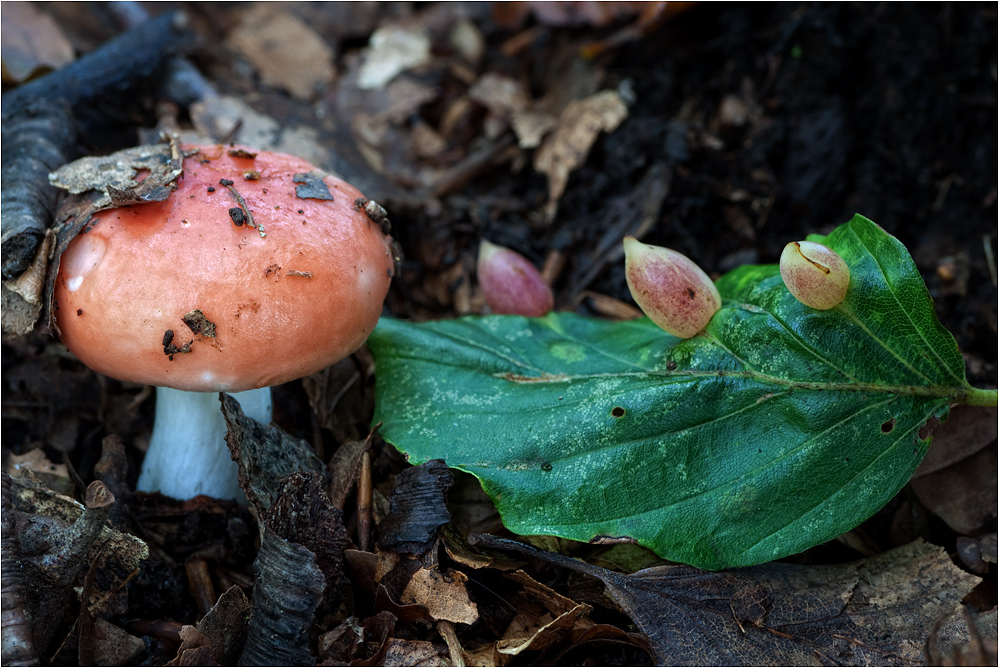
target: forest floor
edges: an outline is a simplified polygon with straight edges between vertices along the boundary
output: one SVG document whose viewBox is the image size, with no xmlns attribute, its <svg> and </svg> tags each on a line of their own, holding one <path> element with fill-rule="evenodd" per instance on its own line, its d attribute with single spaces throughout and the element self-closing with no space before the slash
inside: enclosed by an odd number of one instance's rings
<svg viewBox="0 0 999 668">
<path fill-rule="evenodd" d="M 995 4 L 652 3 L 312 4 L 172 3 L 187 13 L 196 41 L 186 54 L 212 92 L 180 96 L 155 74 L 139 87 L 77 112 L 79 155 L 107 153 L 158 140 L 159 132 L 293 153 L 349 181 L 387 209 L 402 258 L 384 313 L 419 322 L 489 312 L 474 272 L 481 239 L 516 250 L 542 269 L 555 294 L 555 308 L 610 320 L 633 316 L 619 240 L 627 234 L 684 252 L 714 278 L 741 265 L 776 263 L 786 242 L 829 231 L 859 212 L 909 248 L 943 324 L 958 342 L 972 386 L 994 389 L 997 377 L 997 17 Z M 393 447 L 369 432 L 378 373 L 365 349 L 343 363 L 274 389 L 276 426 L 311 446 L 327 467 L 325 492 L 343 513 L 335 525 L 315 513 L 331 504 L 310 479 L 298 480 L 286 503 L 311 510 L 311 525 L 282 524 L 281 539 L 320 555 L 316 563 L 275 568 L 320 572 L 316 599 L 282 627 L 258 661 L 366 665 L 587 665 L 815 663 L 843 665 L 996 664 L 996 410 L 957 408 L 936 432 L 934 446 L 911 482 L 874 516 L 843 536 L 772 564 L 714 574 L 668 564 L 634 545 L 587 545 L 546 537 L 530 539 L 538 553 L 517 552 L 499 542 L 469 545 L 469 533 L 512 537 L 473 477 L 441 468 L 411 468 Z M 259 609 L 259 508 L 200 498 L 185 502 L 132 492 L 153 421 L 151 388 L 97 376 L 45 333 L 3 339 L 3 456 L 19 524 L 63 532 L 78 509 L 43 510 L 44 487 L 81 500 L 92 480 L 103 479 L 118 499 L 110 524 L 121 531 L 67 581 L 50 556 L 66 553 L 56 538 L 33 545 L 3 650 L 19 624 L 27 624 L 42 665 L 227 665 L 248 648 L 246 618 Z M 81 55 L 91 51 L 136 20 L 125 5 L 56 3 L 17 17 L 4 2 L 5 92 L 12 88 L 7 63 L 60 66 L 62 56 L 8 45 L 8 26 Z M 414 548 L 401 526 L 429 522 L 427 543 Z M 432 500 L 382 526 L 413 494 Z M 358 484 L 372 500 L 374 528 L 359 509 Z"/>
</svg>

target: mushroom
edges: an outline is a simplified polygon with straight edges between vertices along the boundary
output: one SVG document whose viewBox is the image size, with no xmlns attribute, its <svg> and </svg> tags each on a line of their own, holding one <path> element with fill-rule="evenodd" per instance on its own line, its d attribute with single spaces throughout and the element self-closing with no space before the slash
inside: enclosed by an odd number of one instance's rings
<svg viewBox="0 0 999 668">
<path fill-rule="evenodd" d="M 105 210 L 97 214 L 63 253 L 55 288 L 56 324 L 65 346 L 93 370 L 120 380 L 157 386 L 155 427 L 137 487 L 185 500 L 201 493 L 219 498 L 243 498 L 224 440 L 225 428 L 217 392 L 234 393 L 247 414 L 262 422 L 270 422 L 270 386 L 301 378 L 344 358 L 360 347 L 376 325 L 393 274 L 394 256 L 384 217 L 368 215 L 372 208 L 356 188 L 291 155 L 220 146 L 185 146 L 184 172 L 167 200 Z"/>
</svg>

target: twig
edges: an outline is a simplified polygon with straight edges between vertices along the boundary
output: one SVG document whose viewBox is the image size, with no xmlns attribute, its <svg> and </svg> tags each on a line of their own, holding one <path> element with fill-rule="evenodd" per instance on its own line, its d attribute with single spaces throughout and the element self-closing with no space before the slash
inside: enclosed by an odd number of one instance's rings
<svg viewBox="0 0 999 668">
<path fill-rule="evenodd" d="M 370 547 L 372 516 L 372 482 L 370 458 L 370 454 L 366 449 L 361 458 L 361 470 L 357 485 L 357 524 L 358 546 L 363 551 L 368 551 Z"/>
</svg>

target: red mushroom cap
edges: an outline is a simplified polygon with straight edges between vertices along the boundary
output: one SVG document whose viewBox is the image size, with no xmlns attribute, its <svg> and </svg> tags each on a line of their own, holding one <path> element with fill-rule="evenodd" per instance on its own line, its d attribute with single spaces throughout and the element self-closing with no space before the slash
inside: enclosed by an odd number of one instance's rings
<svg viewBox="0 0 999 668">
<path fill-rule="evenodd" d="M 165 201 L 118 208 L 97 213 L 86 230 L 74 239 L 63 254 L 55 292 L 58 328 L 64 344 L 92 369 L 118 379 L 192 391 L 240 391 L 279 384 L 307 375 L 343 358 L 359 348 L 377 323 L 393 272 L 394 260 L 389 238 L 355 201 L 363 195 L 348 183 L 329 175 L 322 179 L 333 200 L 311 198 L 325 191 L 318 178 L 301 177 L 317 171 L 311 164 L 294 156 L 219 146 L 183 147 L 200 151 L 185 159 L 178 187 Z"/>
</svg>

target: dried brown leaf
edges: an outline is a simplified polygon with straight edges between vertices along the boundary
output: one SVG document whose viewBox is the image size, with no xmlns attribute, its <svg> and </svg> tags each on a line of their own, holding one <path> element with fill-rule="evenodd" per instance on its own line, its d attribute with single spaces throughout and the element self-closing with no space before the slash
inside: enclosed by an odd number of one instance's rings
<svg viewBox="0 0 999 668">
<path fill-rule="evenodd" d="M 257 68 L 263 84 L 287 91 L 297 99 L 307 101 L 330 85 L 335 76 L 333 50 L 311 27 L 278 4 L 262 3 L 250 6 L 235 29 L 228 37 L 229 43 Z"/>
<path fill-rule="evenodd" d="M 388 641 L 383 666 L 442 666 L 440 652 L 432 643 L 418 640 L 405 640 L 391 637 Z"/>
<path fill-rule="evenodd" d="M 404 25 L 391 25 L 380 27 L 371 36 L 358 79 L 358 87 L 365 90 L 382 88 L 402 72 L 419 67 L 429 61 L 431 44 L 430 39 L 423 26 L 416 22 Z"/>
<path fill-rule="evenodd" d="M 923 644 L 937 618 L 954 610 L 979 580 L 955 567 L 944 550 L 920 541 L 867 560 L 844 565 L 809 567 L 775 563 L 729 572 L 709 573 L 682 566 L 660 567 L 605 580 L 610 593 L 651 639 L 658 660 L 672 664 L 803 665 L 820 660 L 844 665 L 907 665 L 920 660 Z"/>
<path fill-rule="evenodd" d="M 2 56 L 2 77 L 4 85 L 19 83 L 31 77 L 60 67 L 74 60 L 73 48 L 51 16 L 39 10 L 35 3 L 15 1 L 0 4 L 2 33 L 0 52 Z"/>
<path fill-rule="evenodd" d="M 614 91 L 606 90 L 569 104 L 561 113 L 554 133 L 549 136 L 535 155 L 534 168 L 548 177 L 549 187 L 549 210 L 553 215 L 555 203 L 561 198 L 568 181 L 569 173 L 584 163 L 591 147 L 601 132 L 615 130 L 627 116 L 627 107 L 619 94 Z"/>
<path fill-rule="evenodd" d="M 468 94 L 472 99 L 486 107 L 492 113 L 502 118 L 509 120 L 514 113 L 526 111 L 531 103 L 530 97 L 525 85 L 520 81 L 507 76 L 491 72 L 486 72 L 468 89 Z"/>
<path fill-rule="evenodd" d="M 401 603 L 424 605 L 434 621 L 444 620 L 456 623 L 473 624 L 478 618 L 478 610 L 476 604 L 470 600 L 467 589 L 467 576 L 462 572 L 449 569 L 443 572 L 436 568 L 420 568 L 412 577 L 400 597 Z"/>
<path fill-rule="evenodd" d="M 540 584 L 521 570 L 506 576 L 524 587 L 522 591 L 512 597 L 510 601 L 517 613 L 500 640 L 496 644 L 497 651 L 502 654 L 515 656 L 524 651 L 546 649 L 566 638 L 588 616 L 591 606 L 577 603 Z"/>
<path fill-rule="evenodd" d="M 251 608 L 250 602 L 239 586 L 234 585 L 221 595 L 212 610 L 198 622 L 197 629 L 207 640 L 207 644 L 211 647 L 216 661 L 221 665 L 235 665 L 243 649 L 247 631 L 247 622 Z"/>
<path fill-rule="evenodd" d="M 995 519 L 998 499 L 996 486 L 997 468 L 996 450 L 998 417 L 996 408 L 985 409 L 957 406 L 952 410 L 948 420 L 936 429 L 932 447 L 916 472 L 911 483 L 912 489 L 921 503 L 959 533 L 968 534 Z"/>
</svg>

